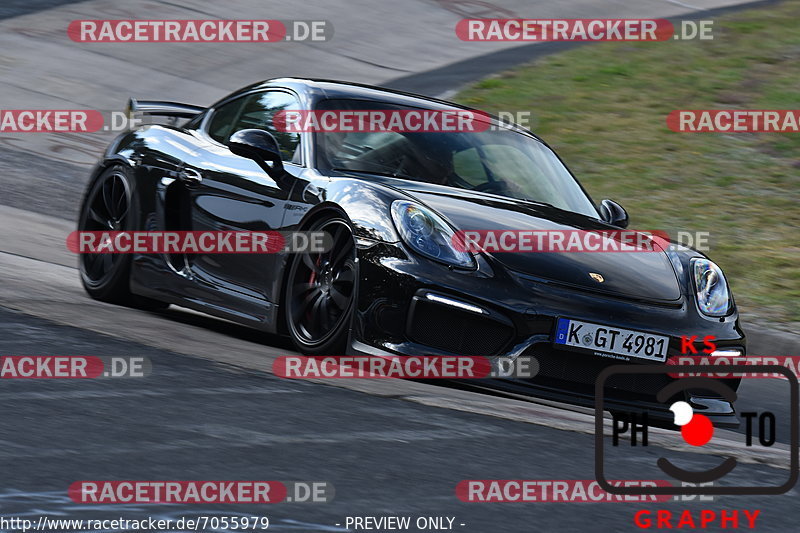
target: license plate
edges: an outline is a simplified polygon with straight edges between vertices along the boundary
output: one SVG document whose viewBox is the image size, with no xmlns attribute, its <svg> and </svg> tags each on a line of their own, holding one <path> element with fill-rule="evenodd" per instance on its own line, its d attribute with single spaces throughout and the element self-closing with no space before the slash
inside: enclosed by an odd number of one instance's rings
<svg viewBox="0 0 800 533">
<path fill-rule="evenodd" d="M 557 322 L 554 344 L 566 348 L 588 350 L 592 352 L 603 352 L 603 354 L 612 354 L 657 361 L 665 361 L 669 342 L 669 337 L 632 330 L 563 318 L 559 318 Z"/>
</svg>

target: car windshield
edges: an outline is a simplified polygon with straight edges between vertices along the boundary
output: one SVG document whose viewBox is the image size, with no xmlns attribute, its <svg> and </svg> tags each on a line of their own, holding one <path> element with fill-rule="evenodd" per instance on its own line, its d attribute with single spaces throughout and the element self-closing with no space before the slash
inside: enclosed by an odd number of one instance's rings
<svg viewBox="0 0 800 533">
<path fill-rule="evenodd" d="M 500 127 L 494 127 L 481 132 L 424 132 L 388 131 L 364 132 L 318 131 L 314 133 L 318 169 L 323 170 L 337 170 L 393 176 L 414 181 L 437 184 L 468 190 L 490 193 L 521 200 L 547 204 L 561 209 L 594 217 L 598 216 L 597 210 L 575 179 L 552 151 L 534 137 Z M 317 110 L 390 110 L 409 111 L 415 108 L 357 100 L 325 100 L 318 105 Z"/>
</svg>

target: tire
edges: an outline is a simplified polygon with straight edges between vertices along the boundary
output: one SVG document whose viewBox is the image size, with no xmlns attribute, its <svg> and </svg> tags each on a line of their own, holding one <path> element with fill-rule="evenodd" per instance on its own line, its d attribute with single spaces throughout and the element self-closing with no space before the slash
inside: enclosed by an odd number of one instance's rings
<svg viewBox="0 0 800 533">
<path fill-rule="evenodd" d="M 78 222 L 78 231 L 130 231 L 136 229 L 139 211 L 132 171 L 129 167 L 122 165 L 115 165 L 107 169 L 94 180 L 88 188 L 82 204 Z M 81 254 L 79 260 L 79 269 L 81 282 L 88 295 L 95 300 L 144 309 L 165 309 L 169 304 L 132 294 L 130 290 L 130 277 L 133 254 Z"/>
<path fill-rule="evenodd" d="M 300 352 L 312 355 L 341 355 L 345 353 L 354 308 L 358 277 L 356 264 L 355 243 L 350 223 L 339 216 L 318 221 L 310 226 L 309 231 L 326 231 L 333 237 L 333 245 L 330 251 L 321 253 L 307 252 L 294 254 L 290 260 L 284 302 L 286 329 L 292 341 Z"/>
</svg>

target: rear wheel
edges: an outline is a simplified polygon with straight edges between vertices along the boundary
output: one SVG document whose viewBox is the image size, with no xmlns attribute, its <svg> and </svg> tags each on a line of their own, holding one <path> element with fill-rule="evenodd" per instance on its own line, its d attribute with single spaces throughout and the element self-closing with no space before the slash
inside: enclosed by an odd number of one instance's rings
<svg viewBox="0 0 800 533">
<path fill-rule="evenodd" d="M 357 281 L 355 243 L 350 225 L 343 218 L 332 218 L 315 223 L 309 231 L 324 231 L 331 235 L 334 244 L 328 252 L 320 253 L 307 252 L 295 254 L 292 259 L 287 281 L 285 300 L 285 314 L 288 332 L 294 343 L 300 351 L 311 354 L 322 354 L 341 355 L 345 349 L 353 311 Z"/>
<path fill-rule="evenodd" d="M 120 165 L 114 165 L 98 176 L 89 188 L 82 206 L 78 224 L 78 231 L 129 231 L 135 229 L 138 211 L 130 168 Z M 93 254 L 85 253 L 80 255 L 79 268 L 82 285 L 88 294 L 96 300 L 135 307 L 153 309 L 166 308 L 169 304 L 131 294 L 129 285 L 132 255 L 105 253 Z"/>
</svg>

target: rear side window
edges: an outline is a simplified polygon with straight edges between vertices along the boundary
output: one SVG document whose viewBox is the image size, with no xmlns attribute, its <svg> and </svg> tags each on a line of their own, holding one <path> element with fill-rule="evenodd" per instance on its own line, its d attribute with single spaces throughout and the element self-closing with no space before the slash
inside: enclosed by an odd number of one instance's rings
<svg viewBox="0 0 800 533">
<path fill-rule="evenodd" d="M 243 99 L 240 98 L 223 105 L 215 110 L 208 127 L 208 133 L 211 138 L 222 144 L 226 143 L 231 134 L 232 125 L 236 118 L 243 103 Z"/>
</svg>

